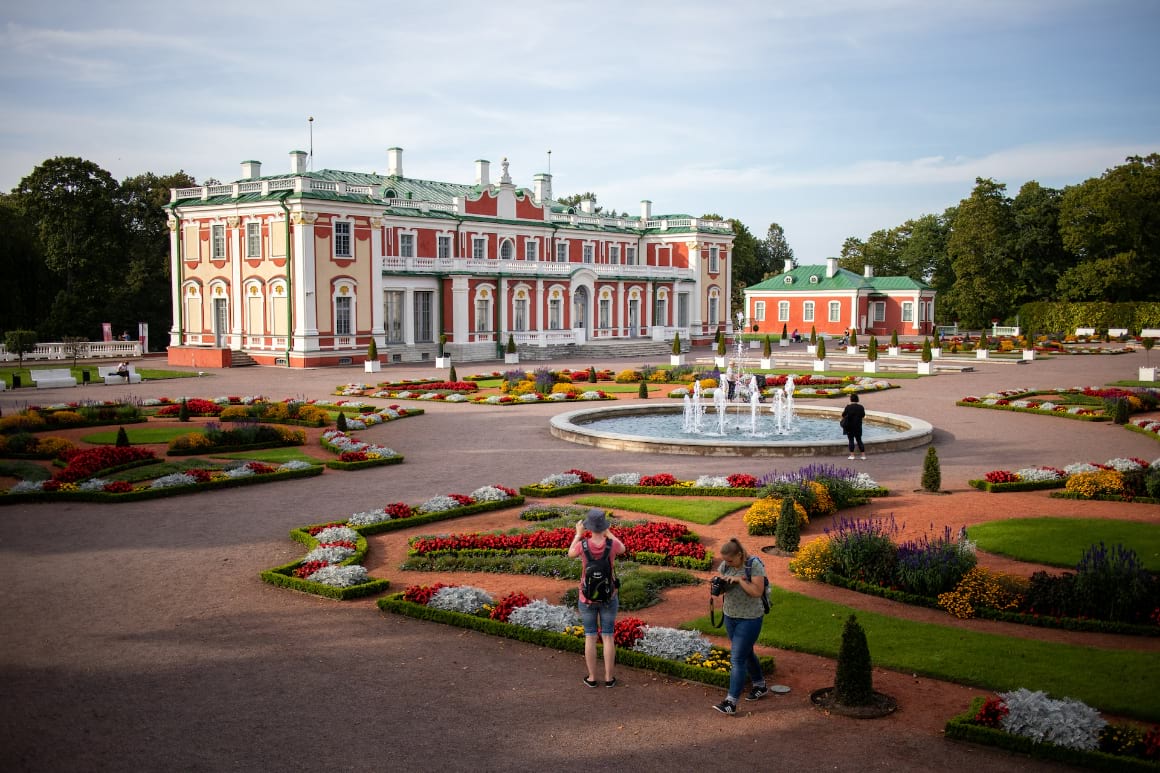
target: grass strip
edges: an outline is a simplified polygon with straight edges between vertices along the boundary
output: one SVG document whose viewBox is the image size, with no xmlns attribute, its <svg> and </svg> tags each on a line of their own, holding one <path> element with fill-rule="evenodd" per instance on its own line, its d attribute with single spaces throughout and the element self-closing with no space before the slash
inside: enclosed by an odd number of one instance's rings
<svg viewBox="0 0 1160 773">
<path fill-rule="evenodd" d="M 151 426 L 129 425 L 125 428 L 131 445 L 158 444 L 167 444 L 175 438 L 187 434 L 203 432 L 205 426 L 198 424 L 182 423 L 177 426 Z M 92 444 L 115 444 L 118 432 L 114 429 L 96 432 L 82 436 L 81 441 Z"/>
<path fill-rule="evenodd" d="M 1103 711 L 1151 721 L 1160 721 L 1160 692 L 1155 689 L 1155 653 L 1131 650 L 1107 650 L 974 632 L 947 626 L 911 621 L 853 608 L 772 587 L 772 611 L 766 619 L 758 642 L 764 645 L 836 658 L 845 621 L 853 612 L 866 632 L 874 665 L 996 691 L 1009 691 L 1020 687 L 1078 699 Z M 685 625 L 707 633 L 721 633 L 720 629 L 712 628 L 706 616 Z"/>
<path fill-rule="evenodd" d="M 712 525 L 728 515 L 747 507 L 748 503 L 744 503 L 690 497 L 678 499 L 644 496 L 625 496 L 591 495 L 575 500 L 578 504 L 661 516 L 702 525 Z"/>
<path fill-rule="evenodd" d="M 272 464 L 282 464 L 289 461 L 299 461 L 315 465 L 323 464 L 323 460 L 309 455 L 303 452 L 297 447 L 284 447 L 277 448 L 234 452 L 230 453 L 214 454 L 214 458 L 260 461 Z"/>
<path fill-rule="evenodd" d="M 968 535 L 982 550 L 1020 560 L 1060 567 L 1074 568 L 1089 547 L 1100 542 L 1108 546 L 1121 544 L 1135 551 L 1147 569 L 1153 572 L 1160 571 L 1160 524 L 1102 519 L 1044 518 L 1022 518 L 976 524 L 968 529 Z"/>
</svg>

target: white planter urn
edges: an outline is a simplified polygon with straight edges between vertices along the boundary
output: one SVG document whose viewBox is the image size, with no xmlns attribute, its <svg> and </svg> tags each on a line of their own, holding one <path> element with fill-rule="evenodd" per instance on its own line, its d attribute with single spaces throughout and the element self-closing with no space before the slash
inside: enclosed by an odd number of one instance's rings
<svg viewBox="0 0 1160 773">
<path fill-rule="evenodd" d="M 859 352 L 859 347 L 855 345 L 851 346 L 849 344 L 846 348 L 846 354 L 850 356 L 856 356 Z"/>
<path fill-rule="evenodd" d="M 685 355 L 681 354 L 670 354 L 670 365 L 674 367 L 685 365 L 686 361 Z"/>
<path fill-rule="evenodd" d="M 813 372 L 823 372 L 827 370 L 828 360 L 824 359 L 815 359 L 813 362 Z"/>
<path fill-rule="evenodd" d="M 718 369 L 727 367 L 727 356 L 715 356 L 714 360 L 715 365 Z"/>
<path fill-rule="evenodd" d="M 981 348 L 976 350 L 976 358 L 979 360 L 987 360 L 989 356 L 989 350 L 985 348 Z"/>
<path fill-rule="evenodd" d="M 514 353 L 505 353 L 504 358 L 505 364 L 519 364 L 519 356 L 518 352 Z"/>
<path fill-rule="evenodd" d="M 807 354 L 817 354 L 817 344 L 807 344 L 806 351 L 807 349 Z"/>
<path fill-rule="evenodd" d="M 1140 367 L 1139 370 L 1138 380 L 1143 381 L 1157 381 L 1157 377 L 1156 375 L 1158 368 L 1156 367 Z"/>
<path fill-rule="evenodd" d="M 888 356 L 895 357 L 900 356 L 900 347 L 888 346 L 887 351 Z"/>
<path fill-rule="evenodd" d="M 788 347 L 790 344 L 790 338 L 780 338 L 779 341 L 779 347 Z"/>
<path fill-rule="evenodd" d="M 917 366 L 917 373 L 920 375 L 933 375 L 935 374 L 933 362 L 924 362 L 920 361 Z"/>
<path fill-rule="evenodd" d="M 869 374 L 874 374 L 878 373 L 878 364 L 877 360 L 872 361 L 866 360 L 863 364 L 863 372 Z"/>
<path fill-rule="evenodd" d="M 937 358 L 941 357 L 942 353 L 941 347 L 931 347 L 931 354 L 933 358 Z"/>
<path fill-rule="evenodd" d="M 381 362 L 376 359 L 374 360 L 368 360 L 364 361 L 364 371 L 368 373 L 381 372 Z"/>
<path fill-rule="evenodd" d="M 767 370 L 771 370 L 774 366 L 774 360 L 771 358 L 764 358 L 764 357 L 760 359 L 760 369 Z"/>
<path fill-rule="evenodd" d="M 436 357 L 436 368 L 451 368 L 451 356 L 444 356 L 442 357 Z"/>
<path fill-rule="evenodd" d="M 1024 360 L 1031 361 L 1035 359 L 1035 349 L 1022 349 L 1022 357 Z"/>
</svg>

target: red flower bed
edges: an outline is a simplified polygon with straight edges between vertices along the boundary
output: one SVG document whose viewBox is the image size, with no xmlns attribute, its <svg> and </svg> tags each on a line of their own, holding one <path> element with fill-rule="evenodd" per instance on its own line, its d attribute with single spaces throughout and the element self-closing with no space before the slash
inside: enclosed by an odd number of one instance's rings
<svg viewBox="0 0 1160 773">
<path fill-rule="evenodd" d="M 471 496 L 455 493 L 446 495 L 457 502 L 461 506 L 467 506 L 475 503 L 475 500 Z"/>
<path fill-rule="evenodd" d="M 294 569 L 293 575 L 298 578 L 306 578 L 320 569 L 328 565 L 325 561 L 310 561 L 305 563 Z"/>
<path fill-rule="evenodd" d="M 431 586 L 420 586 L 416 585 L 406 588 L 403 595 L 404 600 L 426 606 L 436 591 L 444 587 L 454 587 L 444 583 L 437 583 Z"/>
<path fill-rule="evenodd" d="M 130 493 L 133 489 L 132 484 L 127 481 L 113 481 L 106 484 L 103 490 L 109 493 Z"/>
<path fill-rule="evenodd" d="M 565 472 L 565 474 L 572 474 L 577 475 L 582 483 L 589 484 L 597 483 L 597 479 L 591 473 L 576 469 L 570 469 Z"/>
<path fill-rule="evenodd" d="M 642 628 L 644 621 L 638 618 L 632 617 L 622 617 L 617 619 L 614 625 L 614 638 L 616 646 L 631 649 L 636 641 L 640 640 L 644 635 Z"/>
<path fill-rule="evenodd" d="M 757 479 L 752 475 L 739 473 L 728 476 L 727 480 L 732 488 L 756 488 L 757 484 Z"/>
<path fill-rule="evenodd" d="M 102 470 L 140 460 L 155 459 L 156 455 L 153 451 L 136 447 L 102 446 L 90 449 L 75 449 L 61 454 L 68 466 L 53 475 L 53 480 L 59 482 L 76 482 L 91 477 Z"/>
<path fill-rule="evenodd" d="M 323 530 L 334 527 L 344 527 L 346 524 L 342 522 L 331 522 L 326 524 L 310 527 L 307 531 L 311 536 L 315 536 Z"/>
<path fill-rule="evenodd" d="M 220 414 L 223 407 L 211 401 L 198 398 L 191 398 L 186 401 L 186 407 L 189 415 L 194 416 L 216 416 Z M 157 416 L 162 417 L 178 416 L 180 413 L 180 404 L 166 405 L 157 411 Z"/>
<path fill-rule="evenodd" d="M 1004 470 L 997 470 L 986 473 L 985 480 L 991 483 L 1013 483 L 1019 480 L 1012 472 Z"/>
<path fill-rule="evenodd" d="M 331 542 L 319 543 L 319 547 L 344 547 L 352 550 L 356 550 L 357 546 L 355 543 L 348 540 L 337 540 Z"/>
<path fill-rule="evenodd" d="M 995 728 L 1000 727 L 1001 721 L 1009 712 L 1008 708 L 1002 700 L 998 696 L 993 696 L 988 698 L 984 704 L 979 710 L 974 719 L 975 723 L 983 726 Z"/>
<path fill-rule="evenodd" d="M 366 451 L 347 451 L 341 453 L 339 457 L 339 461 L 344 462 L 360 462 L 369 460 Z"/>
<path fill-rule="evenodd" d="M 439 551 L 488 550 L 506 553 L 532 549 L 567 549 L 574 535 L 574 529 L 564 527 L 557 529 L 511 535 L 470 533 L 440 537 L 415 538 L 410 548 L 417 556 Z M 702 560 L 706 553 L 704 546 L 694 541 L 688 527 L 681 524 L 647 523 L 639 525 L 618 528 L 616 532 L 627 548 L 627 557 L 631 559 L 636 552 L 649 552 L 669 556 L 688 556 Z"/>
<path fill-rule="evenodd" d="M 660 487 L 675 486 L 678 482 L 674 475 L 663 473 L 662 474 L 641 476 L 639 483 L 640 486 L 651 487 Z"/>
<path fill-rule="evenodd" d="M 414 514 L 412 507 L 407 504 L 400 502 L 387 504 L 384 508 L 385 513 L 393 519 L 408 518 Z"/>
<path fill-rule="evenodd" d="M 491 619 L 499 620 L 503 622 L 507 622 L 513 610 L 531 603 L 531 599 L 522 592 L 513 592 L 500 599 L 491 611 L 489 615 Z"/>
<path fill-rule="evenodd" d="M 478 384 L 466 381 L 437 381 L 423 384 L 423 389 L 428 390 L 442 390 L 460 392 L 474 392 L 479 390 Z"/>
</svg>

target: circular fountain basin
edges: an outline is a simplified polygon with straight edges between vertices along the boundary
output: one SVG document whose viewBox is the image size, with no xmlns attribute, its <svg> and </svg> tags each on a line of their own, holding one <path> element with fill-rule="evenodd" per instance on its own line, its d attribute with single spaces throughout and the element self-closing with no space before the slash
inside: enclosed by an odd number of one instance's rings
<svg viewBox="0 0 1160 773">
<path fill-rule="evenodd" d="M 550 434 L 567 441 L 615 450 L 685 455 L 782 457 L 844 455 L 848 453 L 847 441 L 838 424 L 842 408 L 817 406 L 795 406 L 795 418 L 829 422 L 830 432 L 811 431 L 812 439 L 791 434 L 773 434 L 767 406 L 762 406 L 767 414 L 759 417 L 758 434 L 770 433 L 756 437 L 748 434 L 750 416 L 748 406 L 730 406 L 729 415 L 731 426 L 724 435 L 706 434 L 717 431 L 718 419 L 712 409 L 706 411 L 700 435 L 679 432 L 684 409 L 679 405 L 628 405 L 577 410 L 553 417 L 550 423 Z M 933 425 L 914 417 L 875 411 L 866 411 L 863 438 L 868 454 L 904 450 L 928 444 L 933 436 Z M 677 431 L 664 430 L 665 434 L 654 433 L 647 425 L 657 416 L 674 418 Z"/>
</svg>

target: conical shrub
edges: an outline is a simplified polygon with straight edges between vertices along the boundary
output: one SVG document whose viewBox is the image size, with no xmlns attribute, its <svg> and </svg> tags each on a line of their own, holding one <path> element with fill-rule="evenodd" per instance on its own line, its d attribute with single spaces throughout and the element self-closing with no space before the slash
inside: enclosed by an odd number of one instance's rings
<svg viewBox="0 0 1160 773">
<path fill-rule="evenodd" d="M 873 704 L 874 694 L 872 676 L 872 664 L 867 640 L 863 629 L 857 621 L 855 615 L 851 613 L 844 626 L 837 662 L 837 667 L 834 688 L 834 698 L 837 703 L 847 706 L 866 706 Z"/>
<path fill-rule="evenodd" d="M 340 411 L 337 416 L 336 421 L 336 428 L 342 432 L 346 432 L 348 428 L 346 417 L 344 412 Z"/>
<path fill-rule="evenodd" d="M 824 360 L 826 357 L 826 350 L 825 339 L 818 340 L 816 359 L 820 360 Z"/>
<path fill-rule="evenodd" d="M 639 385 L 638 390 L 638 397 L 646 400 L 649 396 L 647 382 L 642 380 Z"/>
<path fill-rule="evenodd" d="M 788 553 L 796 552 L 800 544 L 800 525 L 797 513 L 794 507 L 795 502 L 792 496 L 785 496 L 782 501 L 775 532 L 776 545 L 779 549 Z"/>
<path fill-rule="evenodd" d="M 131 445 L 125 429 L 122 425 L 118 430 L 115 443 L 115 446 L 119 448 L 127 448 Z"/>
<path fill-rule="evenodd" d="M 938 492 L 941 487 L 941 474 L 940 463 L 934 446 L 929 446 L 924 459 L 921 481 L 921 485 L 924 490 L 931 492 Z"/>
<path fill-rule="evenodd" d="M 679 330 L 675 335 L 673 340 L 671 352 L 674 355 L 681 355 L 681 344 Z"/>
<path fill-rule="evenodd" d="M 449 370 L 449 375 L 448 377 L 449 381 L 454 382 L 458 381 L 456 370 L 454 365 L 452 365 Z"/>
<path fill-rule="evenodd" d="M 878 345 L 876 337 L 877 336 L 871 335 L 869 339 L 867 353 L 867 361 L 876 361 L 877 357 L 877 349 Z"/>
</svg>

